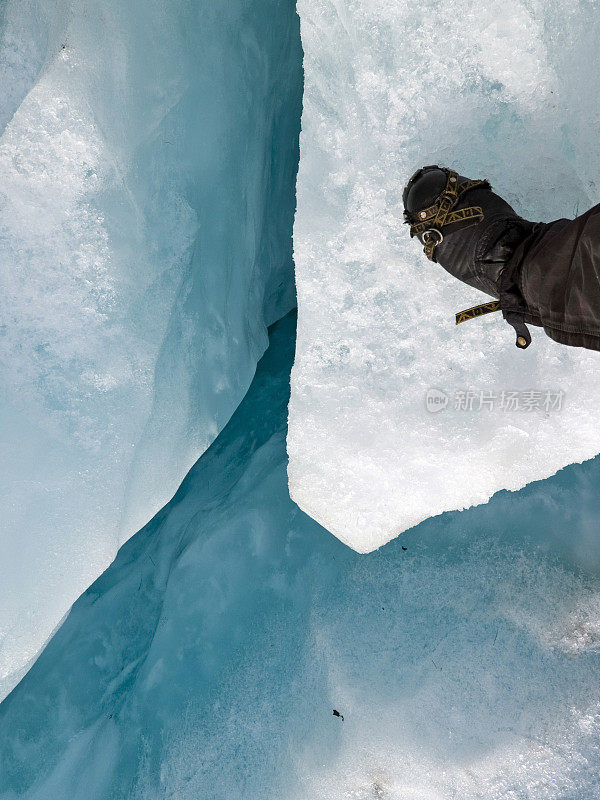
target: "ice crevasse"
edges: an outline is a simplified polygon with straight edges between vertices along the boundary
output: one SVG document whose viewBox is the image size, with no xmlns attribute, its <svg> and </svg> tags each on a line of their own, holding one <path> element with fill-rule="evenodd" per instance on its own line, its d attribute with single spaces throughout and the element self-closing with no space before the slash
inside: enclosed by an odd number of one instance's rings
<svg viewBox="0 0 600 800">
<path fill-rule="evenodd" d="M 234 0 L 220 5 L 187 1 L 106 3 L 93 1 L 1 0 L 0 5 L 0 507 L 0 698 L 12 687 L 72 603 L 112 560 L 119 545 L 141 527 L 173 494 L 186 472 L 219 432 L 246 391 L 267 341 L 266 327 L 295 305 L 291 241 L 302 83 L 298 19 L 292 2 Z"/>
<path fill-rule="evenodd" d="M 3 527 L 10 558 L 2 562 L 2 674 L 9 689 L 76 594 L 83 592 L 31 668 L 0 705 L 0 800 L 151 800 L 213 798 L 361 800 L 597 800 L 600 762 L 600 625 L 599 462 L 595 459 L 466 511 L 439 514 L 595 453 L 595 360 L 536 338 L 527 354 L 516 353 L 508 332 L 489 319 L 482 330 L 447 334 L 447 319 L 469 299 L 423 259 L 401 226 L 400 194 L 406 176 L 425 159 L 482 172 L 525 214 L 554 217 L 594 201 L 596 81 L 588 72 L 588 102 L 582 103 L 579 78 L 597 44 L 596 3 L 398 3 L 385 0 L 299 3 L 306 72 L 295 245 L 300 295 L 298 342 L 293 311 L 270 327 L 268 351 L 265 327 L 294 304 L 290 246 L 302 83 L 300 31 L 292 2 L 103 4 L 3 3 L 1 65 L 7 77 L 0 143 L 3 306 L 1 408 L 3 509 L 19 538 Z M 546 417 L 422 412 L 424 390 L 500 387 L 517 376 L 516 357 L 526 355 L 528 388 L 565 389 L 566 408 Z M 163 502 L 197 453 L 203 451 L 174 496 L 128 541 L 98 579 L 119 543 Z M 454 456 L 470 430 L 490 446 Z M 363 556 L 402 528 L 435 514 L 402 536 Z M 543 468 L 536 442 L 552 442 Z M 508 455 L 521 471 L 516 479 L 507 472 Z"/>
<path fill-rule="evenodd" d="M 151 800 L 246 799 L 257 800 L 377 800 L 596 800 L 600 765 L 600 618 L 599 543 L 593 523 L 600 513 L 598 460 L 575 466 L 517 493 L 501 493 L 485 506 L 435 517 L 371 554 L 359 556 L 298 509 L 288 495 L 285 442 L 290 369 L 294 353 L 294 314 L 273 325 L 270 346 L 258 367 L 252 386 L 225 429 L 192 469 L 172 501 L 122 547 L 108 570 L 83 594 L 35 664 L 0 707 L 0 799 L 5 800 Z"/>
</svg>

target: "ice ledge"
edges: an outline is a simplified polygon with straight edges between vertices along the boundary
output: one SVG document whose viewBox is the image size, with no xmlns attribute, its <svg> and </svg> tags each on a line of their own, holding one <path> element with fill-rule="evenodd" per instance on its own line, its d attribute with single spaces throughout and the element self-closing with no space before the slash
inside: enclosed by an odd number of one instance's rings
<svg viewBox="0 0 600 800">
<path fill-rule="evenodd" d="M 590 75 L 584 98 L 579 88 L 583 66 L 600 45 L 600 30 L 588 5 L 560 2 L 551 8 L 533 10 L 524 2 L 461 5 L 445 0 L 426 11 L 365 1 L 300 0 L 299 7 L 304 54 L 305 86 L 294 242 L 299 311 L 298 345 L 292 379 L 288 441 L 290 494 L 303 509 L 358 552 L 369 552 L 429 516 L 486 502 L 499 489 L 515 489 L 551 475 L 566 464 L 590 459 L 600 451 L 597 411 L 600 388 L 600 355 L 559 346 L 534 329 L 532 347 L 517 352 L 511 330 L 496 315 L 454 328 L 454 312 L 484 298 L 427 261 L 402 224 L 402 188 L 413 170 L 426 163 L 444 163 L 472 177 L 485 177 L 527 218 L 547 220 L 572 215 L 599 201 L 595 184 L 600 148 L 589 99 L 600 101 L 600 76 Z M 512 410 L 506 399 L 517 393 L 519 407 Z"/>
</svg>

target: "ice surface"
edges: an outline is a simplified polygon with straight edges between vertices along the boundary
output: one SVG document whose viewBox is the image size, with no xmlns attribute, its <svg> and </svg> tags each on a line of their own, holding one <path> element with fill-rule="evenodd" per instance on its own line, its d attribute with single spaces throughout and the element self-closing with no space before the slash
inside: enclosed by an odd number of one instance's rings
<svg viewBox="0 0 600 800">
<path fill-rule="evenodd" d="M 515 349 L 513 331 L 496 314 L 454 328 L 454 312 L 484 300 L 486 296 L 459 283 L 426 259 L 402 222 L 402 188 L 414 169 L 439 162 L 472 177 L 484 177 L 528 219 L 544 220 L 573 215 L 598 202 L 600 75 L 589 68 L 600 48 L 599 6 L 586 0 L 462 2 L 443 0 L 420 3 L 377 0 L 299 0 L 304 55 L 305 87 L 294 245 L 299 306 L 298 352 L 293 372 L 288 444 L 291 495 L 306 512 L 359 552 L 370 551 L 428 516 L 484 502 L 499 488 L 516 489 L 600 452 L 597 410 L 600 393 L 600 356 L 559 346 L 534 329 L 532 346 L 525 352 Z M 516 395 L 538 409 L 511 411 L 499 409 L 502 392 L 543 392 L 543 396 Z M 435 414 L 425 410 L 426 393 L 431 389 L 445 393 L 449 406 Z M 473 411 L 453 408 L 461 393 L 472 391 Z M 544 412 L 547 391 L 552 403 L 564 391 L 563 411 Z"/>
<path fill-rule="evenodd" d="M 219 432 L 246 391 L 267 341 L 266 326 L 294 306 L 291 240 L 302 78 L 299 26 L 293 2 L 233 0 L 218 5 L 187 0 L 138 2 L 10 0 L 0 3 L 0 501 L 2 512 L 0 575 L 0 698 L 14 682 L 76 597 L 110 562 L 120 544 L 143 525 L 172 495 L 186 472 Z"/>
<path fill-rule="evenodd" d="M 359 557 L 291 503 L 287 488 L 285 438 L 294 319 L 290 316 L 272 328 L 271 342 L 248 395 L 211 448 L 200 458 L 171 503 L 121 549 L 115 562 L 83 595 L 28 675 L 0 707 L 0 798 L 36 800 L 199 800 L 348 800 L 597 800 L 600 765 L 600 545 L 598 538 L 600 460 L 564 469 L 559 475 L 515 493 L 501 493 L 485 506 L 432 519 L 373 554 Z"/>
</svg>

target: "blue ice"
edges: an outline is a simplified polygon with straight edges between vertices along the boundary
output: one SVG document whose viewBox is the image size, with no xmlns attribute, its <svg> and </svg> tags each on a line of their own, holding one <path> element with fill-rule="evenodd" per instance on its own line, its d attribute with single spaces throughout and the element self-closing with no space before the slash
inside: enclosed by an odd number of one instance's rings
<svg viewBox="0 0 600 800">
<path fill-rule="evenodd" d="M 597 534 L 599 461 L 569 467 L 554 477 L 515 493 L 501 492 L 486 506 L 429 520 L 376 552 L 359 556 L 310 519 L 288 498 L 285 442 L 290 371 L 294 350 L 295 317 L 292 313 L 271 328 L 271 341 L 248 393 L 227 426 L 191 470 L 173 500 L 123 546 L 107 571 L 83 594 L 32 669 L 0 707 L 0 799 L 97 800 L 324 798 L 392 798 L 396 800 L 548 800 L 590 800 L 598 796 L 600 713 L 600 581 L 597 576 L 600 554 Z"/>
<path fill-rule="evenodd" d="M 170 499 L 192 465 L 220 431 L 247 390 L 267 342 L 266 327 L 295 306 L 291 235 L 294 209 L 302 87 L 300 24 L 292 0 L 232 0 L 217 4 L 192 0 L 105 2 L 94 0 L 0 0 L 0 507 L 0 699 L 12 687 L 73 602 L 110 563 L 120 544 L 137 531 Z"/>
</svg>

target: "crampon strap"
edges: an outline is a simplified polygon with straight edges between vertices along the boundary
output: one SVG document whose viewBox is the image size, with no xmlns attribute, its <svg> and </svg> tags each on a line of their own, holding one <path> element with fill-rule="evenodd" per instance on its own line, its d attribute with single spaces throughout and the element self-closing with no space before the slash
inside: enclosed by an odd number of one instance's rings
<svg viewBox="0 0 600 800">
<path fill-rule="evenodd" d="M 472 206 L 457 210 L 452 210 L 466 192 L 476 187 L 484 186 L 491 189 L 489 182 L 485 180 L 466 180 L 461 183 L 457 173 L 449 170 L 445 189 L 432 205 L 413 214 L 405 214 L 406 221 L 410 223 L 410 237 L 420 236 L 424 245 L 424 252 L 430 261 L 435 261 L 435 248 L 444 238 L 444 229 L 452 226 L 454 231 L 480 222 L 485 218 L 481 206 Z"/>
<path fill-rule="evenodd" d="M 521 349 L 526 349 L 531 342 L 531 335 L 520 314 L 516 312 L 508 312 L 504 311 L 503 315 L 506 321 L 515 329 L 516 335 L 516 346 Z M 500 300 L 495 300 L 472 307 L 459 312 L 455 316 L 456 324 L 490 313 L 502 310 Z"/>
</svg>

